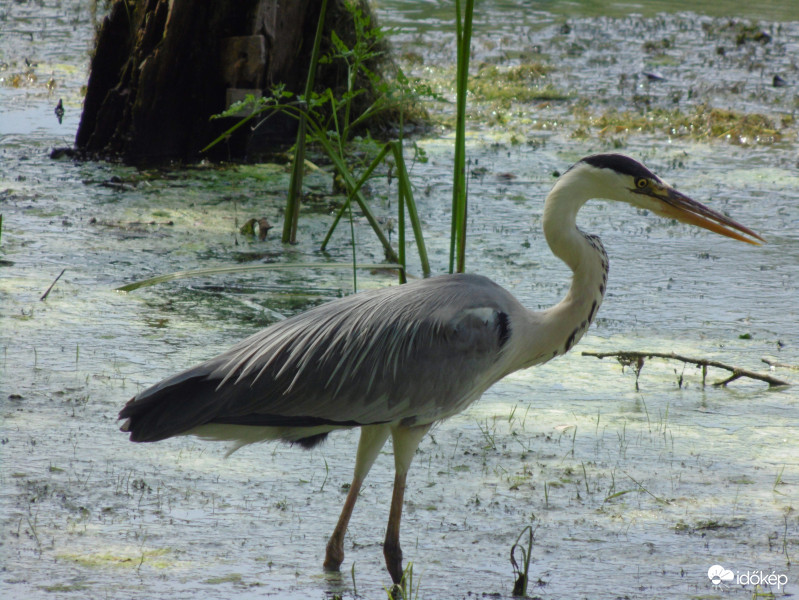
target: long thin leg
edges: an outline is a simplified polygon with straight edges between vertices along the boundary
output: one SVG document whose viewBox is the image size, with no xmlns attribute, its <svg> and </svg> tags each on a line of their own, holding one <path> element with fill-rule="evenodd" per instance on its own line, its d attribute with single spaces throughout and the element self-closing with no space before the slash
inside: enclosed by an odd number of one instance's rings
<svg viewBox="0 0 799 600">
<path fill-rule="evenodd" d="M 421 440 L 429 429 L 430 424 L 413 428 L 399 427 L 392 431 L 392 435 L 395 464 L 395 479 L 391 505 L 384 546 L 384 556 L 387 568 L 395 585 L 400 585 L 403 576 L 402 555 L 399 536 L 407 474 L 415 452 Z"/>
<path fill-rule="evenodd" d="M 389 435 L 390 429 L 388 425 L 362 426 L 357 453 L 353 479 L 338 521 L 333 533 L 329 539 L 326 549 L 326 555 L 324 563 L 324 569 L 330 571 L 338 571 L 344 558 L 343 541 L 362 483 Z"/>
</svg>

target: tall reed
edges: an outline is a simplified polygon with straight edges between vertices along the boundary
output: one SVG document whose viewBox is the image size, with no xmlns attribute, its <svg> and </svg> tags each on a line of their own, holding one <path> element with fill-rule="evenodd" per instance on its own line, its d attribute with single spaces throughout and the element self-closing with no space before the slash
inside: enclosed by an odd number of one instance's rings
<svg viewBox="0 0 799 600">
<path fill-rule="evenodd" d="M 296 237 L 305 161 L 306 127 L 307 111 L 300 111 L 294 157 L 286 207 L 282 237 L 282 243 L 296 243 Z M 307 77 L 303 99 L 303 104 L 307 102 L 313 91 L 315 76 L 318 67 L 320 50 L 327 8 L 327 0 L 322 0 Z"/>
<path fill-rule="evenodd" d="M 456 80 L 456 130 L 453 182 L 452 211 L 452 221 L 450 247 L 449 272 L 463 272 L 465 268 L 465 253 L 468 197 L 466 183 L 465 132 L 465 110 L 468 85 L 468 72 L 474 0 L 466 0 L 463 12 L 461 6 L 461 0 L 456 0 L 457 75 Z"/>
</svg>

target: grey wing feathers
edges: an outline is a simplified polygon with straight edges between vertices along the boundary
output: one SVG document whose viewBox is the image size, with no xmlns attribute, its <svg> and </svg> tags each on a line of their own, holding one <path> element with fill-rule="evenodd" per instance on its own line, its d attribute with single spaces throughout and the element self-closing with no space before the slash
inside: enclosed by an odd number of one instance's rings
<svg viewBox="0 0 799 600">
<path fill-rule="evenodd" d="M 130 401 L 119 416 L 130 420 L 131 439 L 162 439 L 206 423 L 322 425 L 326 424 L 356 425 L 407 419 L 436 420 L 475 389 L 475 380 L 496 362 L 510 334 L 509 315 L 516 301 L 507 292 L 486 278 L 470 275 L 436 277 L 400 286 L 357 294 L 325 304 L 276 324 L 239 343 L 224 354 L 153 386 Z"/>
</svg>

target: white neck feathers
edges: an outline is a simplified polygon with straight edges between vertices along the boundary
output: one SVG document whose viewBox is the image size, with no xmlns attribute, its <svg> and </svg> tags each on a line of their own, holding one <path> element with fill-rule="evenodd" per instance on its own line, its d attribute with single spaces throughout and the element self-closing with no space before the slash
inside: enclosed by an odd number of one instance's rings
<svg viewBox="0 0 799 600">
<path fill-rule="evenodd" d="M 584 203 L 592 197 L 603 197 L 596 188 L 591 186 L 590 178 L 566 177 L 559 180 L 547 197 L 543 217 L 543 226 L 546 239 L 553 253 L 567 264 L 574 273 L 569 291 L 560 303 L 541 313 L 530 313 L 531 322 L 534 326 L 537 350 L 535 356 L 525 356 L 525 366 L 548 360 L 571 349 L 583 335 L 595 317 L 604 296 L 607 283 L 608 258 L 598 237 L 585 234 L 576 225 L 577 213 Z"/>
</svg>

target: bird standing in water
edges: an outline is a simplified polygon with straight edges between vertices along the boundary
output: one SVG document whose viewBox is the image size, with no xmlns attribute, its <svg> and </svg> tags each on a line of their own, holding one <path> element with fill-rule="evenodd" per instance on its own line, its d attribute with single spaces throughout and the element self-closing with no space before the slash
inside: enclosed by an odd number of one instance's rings
<svg viewBox="0 0 799 600">
<path fill-rule="evenodd" d="M 574 273 L 569 291 L 560 303 L 542 312 L 529 311 L 508 292 L 486 277 L 469 274 L 443 275 L 398 286 L 358 293 L 320 306 L 273 325 L 248 338 L 221 355 L 164 380 L 136 395 L 121 411 L 122 427 L 134 442 L 152 442 L 178 435 L 195 435 L 204 439 L 234 442 L 234 449 L 247 444 L 277 439 L 312 448 L 334 430 L 361 427 L 352 483 L 336 526 L 327 544 L 324 568 L 337 571 L 344 558 L 343 540 L 361 485 L 389 435 L 393 440 L 395 478 L 384 544 L 385 563 L 394 583 L 400 583 L 403 572 L 399 533 L 407 473 L 417 447 L 432 425 L 465 409 L 496 382 L 512 372 L 548 361 L 568 351 L 579 341 L 597 314 L 607 286 L 608 258 L 598 237 L 582 232 L 576 225 L 576 215 L 586 201 L 596 198 L 622 202 L 755 245 L 763 239 L 748 228 L 676 191 L 635 160 L 618 154 L 597 154 L 580 160 L 559 178 L 544 202 L 543 229 L 550 248 Z"/>
</svg>

